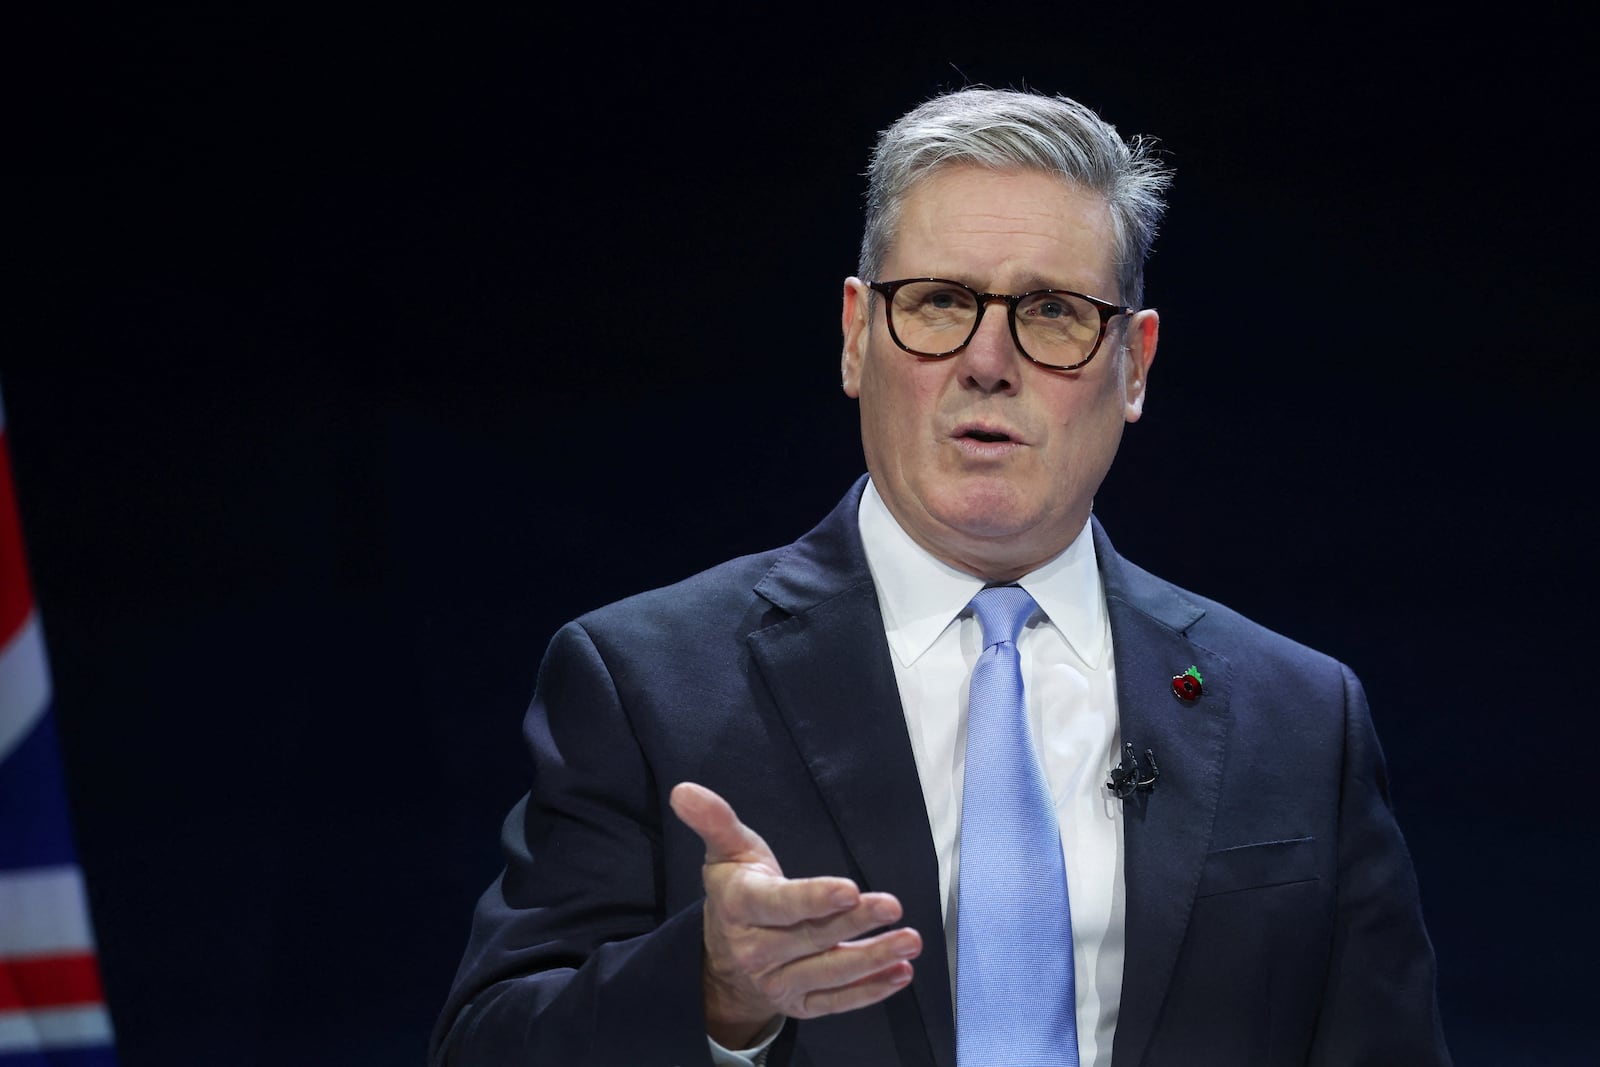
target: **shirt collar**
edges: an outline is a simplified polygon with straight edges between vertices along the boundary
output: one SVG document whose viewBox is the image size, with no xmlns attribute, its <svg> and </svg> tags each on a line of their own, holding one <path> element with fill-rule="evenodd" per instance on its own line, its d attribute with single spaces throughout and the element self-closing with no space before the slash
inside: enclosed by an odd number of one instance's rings
<svg viewBox="0 0 1600 1067">
<path fill-rule="evenodd" d="M 970 600 L 986 583 L 935 558 L 912 539 L 895 520 L 869 478 L 858 512 L 858 525 L 883 614 L 888 644 L 903 668 L 919 660 L 951 622 L 966 610 Z M 1105 599 L 1088 522 L 1062 553 L 1018 580 L 1086 666 L 1098 667 L 1106 654 L 1108 626 Z"/>
</svg>

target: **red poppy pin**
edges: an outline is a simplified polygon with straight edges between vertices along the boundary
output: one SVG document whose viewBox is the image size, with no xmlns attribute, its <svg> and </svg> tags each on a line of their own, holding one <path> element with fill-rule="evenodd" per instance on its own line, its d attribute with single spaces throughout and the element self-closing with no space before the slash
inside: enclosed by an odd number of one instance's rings
<svg viewBox="0 0 1600 1067">
<path fill-rule="evenodd" d="M 1172 678 L 1172 691 L 1177 698 L 1186 702 L 1194 702 L 1201 696 L 1203 691 L 1201 674 L 1196 666 L 1191 665 L 1185 672 Z"/>
</svg>

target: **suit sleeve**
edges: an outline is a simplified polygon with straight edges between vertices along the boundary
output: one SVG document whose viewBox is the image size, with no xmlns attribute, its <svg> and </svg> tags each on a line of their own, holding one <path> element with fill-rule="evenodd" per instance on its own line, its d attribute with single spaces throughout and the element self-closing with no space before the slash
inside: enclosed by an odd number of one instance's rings
<svg viewBox="0 0 1600 1067">
<path fill-rule="evenodd" d="M 466 954 L 433 1038 L 430 1062 L 437 1067 L 504 1067 L 508 1065 L 670 1064 L 705 1067 L 711 1063 L 702 1007 L 703 919 L 698 901 L 667 914 L 663 852 L 663 795 L 602 657 L 585 628 L 574 622 L 556 634 L 546 655 L 524 732 L 534 762 L 531 790 L 506 819 L 502 839 L 507 869 L 479 901 Z"/>
<path fill-rule="evenodd" d="M 1309 1063 L 1318 1067 L 1349 1067 L 1362 1064 L 1446 1065 L 1450 1063 L 1437 1010 L 1435 957 L 1424 926 L 1412 862 L 1392 812 L 1383 757 L 1360 683 L 1345 667 L 1345 739 L 1339 817 L 1336 915 L 1328 976 Z"/>
</svg>

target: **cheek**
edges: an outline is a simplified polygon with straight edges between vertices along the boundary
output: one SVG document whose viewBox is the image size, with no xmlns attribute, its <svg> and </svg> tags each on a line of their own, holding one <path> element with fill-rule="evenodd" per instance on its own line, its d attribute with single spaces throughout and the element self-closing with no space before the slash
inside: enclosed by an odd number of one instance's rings
<svg viewBox="0 0 1600 1067">
<path fill-rule="evenodd" d="M 863 381 L 863 401 L 881 434 L 893 438 L 893 443 L 902 446 L 928 436 L 927 422 L 937 403 L 939 383 L 934 373 L 920 373 L 935 369 L 936 365 L 918 365 L 913 361 L 900 361 L 897 366 L 881 358 L 881 353 L 875 353 L 875 357 L 867 365 Z"/>
<path fill-rule="evenodd" d="M 903 436 L 902 418 L 905 405 L 898 393 L 893 376 L 885 374 L 877 355 L 873 353 L 865 362 L 861 379 L 861 391 L 859 401 L 861 412 L 862 439 L 869 463 L 884 464 L 896 450 Z"/>
<path fill-rule="evenodd" d="M 1109 378 L 1101 378 L 1092 383 L 1079 381 L 1073 385 L 1088 386 L 1087 390 L 1063 398 L 1065 402 L 1054 407 L 1055 416 L 1052 437 L 1059 447 L 1055 450 L 1060 461 L 1072 469 L 1083 469 L 1086 465 L 1104 463 L 1104 453 L 1115 450 L 1124 420 L 1123 396 L 1117 382 Z"/>
</svg>

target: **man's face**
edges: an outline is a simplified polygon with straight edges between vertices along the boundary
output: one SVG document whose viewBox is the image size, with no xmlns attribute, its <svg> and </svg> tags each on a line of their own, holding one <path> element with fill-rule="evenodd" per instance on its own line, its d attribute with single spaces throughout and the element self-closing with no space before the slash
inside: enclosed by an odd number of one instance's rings
<svg viewBox="0 0 1600 1067">
<path fill-rule="evenodd" d="M 1138 419 L 1157 338 L 1157 315 L 1151 310 L 1113 322 L 1090 364 L 1066 373 L 1033 365 L 1014 345 L 1003 304 L 991 302 L 971 343 L 956 356 L 936 360 L 914 356 L 896 346 L 888 333 L 882 297 L 869 301 L 865 282 L 851 277 L 844 288 L 842 373 L 845 393 L 860 401 L 863 447 L 874 485 L 899 523 L 920 545 L 945 562 L 991 581 L 1008 581 L 1037 567 L 1069 545 L 1087 520 L 1094 494 L 1112 462 L 1125 423 Z M 954 166 L 934 172 L 910 188 L 879 280 L 935 276 L 961 281 L 980 291 L 1016 294 L 1042 288 L 1063 288 L 1119 302 L 1110 211 L 1103 198 L 1043 173 Z"/>
</svg>

